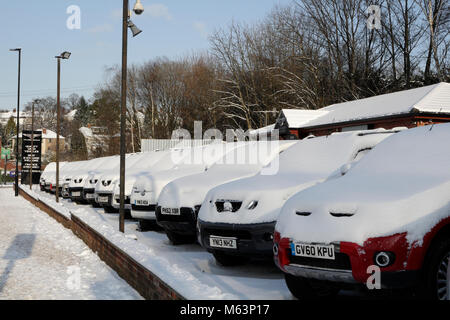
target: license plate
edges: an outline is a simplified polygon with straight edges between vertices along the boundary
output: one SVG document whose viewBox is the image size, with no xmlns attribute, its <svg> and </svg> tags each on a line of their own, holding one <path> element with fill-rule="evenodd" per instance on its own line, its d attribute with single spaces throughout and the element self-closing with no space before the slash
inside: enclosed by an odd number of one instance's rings
<svg viewBox="0 0 450 320">
<path fill-rule="evenodd" d="M 92 193 L 87 193 L 86 195 L 86 199 L 94 199 L 94 194 Z"/>
<path fill-rule="evenodd" d="M 224 237 L 210 236 L 210 245 L 211 247 L 224 248 L 233 249 L 237 249 L 237 239 L 235 238 Z"/>
<path fill-rule="evenodd" d="M 81 196 L 81 192 L 72 192 L 72 197 L 80 197 Z"/>
<path fill-rule="evenodd" d="M 161 211 L 162 214 L 169 215 L 180 215 L 180 209 L 178 208 L 162 208 Z"/>
<path fill-rule="evenodd" d="M 333 260 L 335 259 L 334 245 L 317 245 L 297 243 L 291 243 L 291 247 L 292 255 L 297 256 L 315 258 Z"/>
<path fill-rule="evenodd" d="M 148 200 L 135 200 L 135 205 L 140 206 L 148 206 L 149 204 Z"/>
<path fill-rule="evenodd" d="M 105 197 L 99 196 L 97 200 L 98 200 L 99 203 L 109 203 L 109 197 Z"/>
</svg>

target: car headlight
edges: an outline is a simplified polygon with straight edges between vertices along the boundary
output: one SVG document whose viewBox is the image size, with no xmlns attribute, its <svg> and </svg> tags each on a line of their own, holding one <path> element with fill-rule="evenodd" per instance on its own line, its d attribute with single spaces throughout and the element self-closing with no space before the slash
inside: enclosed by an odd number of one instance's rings
<svg viewBox="0 0 450 320">
<path fill-rule="evenodd" d="M 248 204 L 246 208 L 248 209 L 246 210 L 251 210 L 255 209 L 258 204 L 258 201 L 254 200 L 252 201 Z"/>
</svg>

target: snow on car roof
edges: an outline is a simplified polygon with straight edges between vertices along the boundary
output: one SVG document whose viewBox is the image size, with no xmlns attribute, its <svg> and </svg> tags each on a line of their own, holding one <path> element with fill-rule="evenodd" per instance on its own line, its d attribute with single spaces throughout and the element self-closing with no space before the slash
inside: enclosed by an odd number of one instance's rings
<svg viewBox="0 0 450 320">
<path fill-rule="evenodd" d="M 317 118 L 302 124 L 304 128 L 327 124 L 344 122 L 385 116 L 408 113 L 416 111 L 422 112 L 445 113 L 450 113 L 450 83 L 441 82 L 433 85 L 376 96 L 332 105 L 318 110 L 325 112 L 324 114 Z"/>
<path fill-rule="evenodd" d="M 401 132 L 386 139 L 358 163 L 342 178 L 330 181 L 298 193 L 290 198 L 283 208 L 277 226 L 282 235 L 301 241 L 329 243 L 335 241 L 349 241 L 361 244 L 370 237 L 384 236 L 407 232 L 407 237 L 410 242 L 419 241 L 437 223 L 449 214 L 450 170 L 446 170 L 450 161 L 450 149 L 448 145 L 450 138 L 450 124 L 439 124 L 439 125 L 419 127 Z M 312 213 L 308 217 L 295 215 L 297 211 Z M 348 217 L 334 217 L 330 213 L 345 213 Z"/>
<path fill-rule="evenodd" d="M 374 132 L 351 132 L 341 133 L 315 138 L 300 141 L 280 154 L 278 161 L 278 170 L 271 175 L 266 174 L 262 171 L 255 176 L 234 181 L 211 189 L 206 197 L 199 214 L 202 220 L 210 222 L 236 223 L 237 224 L 271 222 L 276 220 L 281 206 L 293 193 L 321 182 L 330 177 L 340 176 L 340 167 L 353 161 L 360 151 L 371 149 L 378 143 L 389 136 L 393 132 L 384 130 L 379 130 Z M 236 213 L 226 214 L 222 213 L 218 214 L 213 203 L 221 199 L 225 199 L 233 201 L 241 201 L 244 207 L 253 200 L 258 201 L 258 206 L 252 211 L 242 209 Z"/>
</svg>

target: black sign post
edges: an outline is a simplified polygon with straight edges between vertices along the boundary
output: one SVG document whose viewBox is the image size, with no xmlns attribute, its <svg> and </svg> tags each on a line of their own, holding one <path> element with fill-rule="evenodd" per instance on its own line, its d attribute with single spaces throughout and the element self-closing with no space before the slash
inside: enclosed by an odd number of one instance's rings
<svg viewBox="0 0 450 320">
<path fill-rule="evenodd" d="M 32 180 L 33 184 L 39 184 L 40 177 L 41 173 L 41 155 L 42 131 L 34 131 L 33 140 L 33 150 L 31 149 L 32 145 L 32 130 L 24 130 L 22 133 L 22 161 L 21 184 L 29 184 L 29 174 L 31 166 L 31 158 L 33 162 L 32 167 Z M 33 157 L 30 156 L 33 151 Z"/>
</svg>

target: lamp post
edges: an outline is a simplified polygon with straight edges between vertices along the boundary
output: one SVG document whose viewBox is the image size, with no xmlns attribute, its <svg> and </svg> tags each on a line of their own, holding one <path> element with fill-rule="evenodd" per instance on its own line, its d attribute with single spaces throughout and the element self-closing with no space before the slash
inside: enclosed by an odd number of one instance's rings
<svg viewBox="0 0 450 320">
<path fill-rule="evenodd" d="M 16 134 L 16 159 L 15 180 L 15 196 L 17 197 L 19 192 L 18 185 L 18 176 L 19 154 L 19 137 L 20 109 L 20 89 L 21 67 L 21 61 L 22 49 L 20 48 L 16 48 L 14 49 L 10 49 L 10 51 L 18 52 L 18 86 L 17 107 L 17 113 Z"/>
<path fill-rule="evenodd" d="M 120 131 L 120 203 L 120 207 L 119 211 L 120 215 L 119 222 L 119 229 L 123 234 L 124 230 L 125 211 L 124 206 L 125 182 L 125 164 L 126 142 L 125 138 L 126 116 L 127 86 L 127 60 L 128 38 L 128 27 L 131 30 L 134 37 L 141 33 L 142 31 L 136 27 L 130 18 L 131 14 L 129 10 L 129 0 L 123 0 L 122 35 L 122 65 L 121 88 L 121 108 Z M 144 10 L 140 0 L 137 0 L 134 6 L 134 12 L 138 15 L 142 14 Z"/>
<path fill-rule="evenodd" d="M 56 202 L 59 202 L 59 156 L 60 138 L 59 140 L 60 134 L 60 85 L 61 63 L 61 59 L 62 59 L 66 60 L 70 58 L 71 54 L 71 53 L 66 51 L 55 57 L 57 60 L 57 126 L 56 149 L 56 190 L 55 192 Z"/>
</svg>

